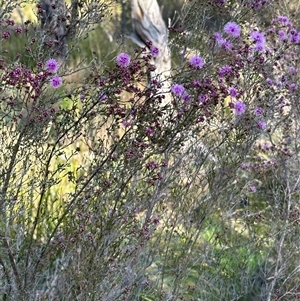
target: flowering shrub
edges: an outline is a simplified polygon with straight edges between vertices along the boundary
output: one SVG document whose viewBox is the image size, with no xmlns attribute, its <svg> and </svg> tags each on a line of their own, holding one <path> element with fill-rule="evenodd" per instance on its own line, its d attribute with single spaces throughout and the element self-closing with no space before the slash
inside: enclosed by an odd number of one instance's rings
<svg viewBox="0 0 300 301">
<path fill-rule="evenodd" d="M 300 221 L 298 126 L 299 112 L 298 64 L 300 34 L 288 17 L 276 15 L 280 7 L 270 1 L 208 1 L 189 1 L 184 6 L 181 20 L 184 26 L 182 30 L 170 28 L 170 45 L 174 59 L 169 94 L 171 101 L 164 104 L 165 93 L 161 93 L 161 78 L 147 76 L 156 69 L 151 63 L 160 51 L 150 43 L 148 48 L 118 51 L 110 68 L 95 55 L 90 62 L 83 61 L 82 65 L 55 57 L 51 42 L 47 40 L 46 48 L 32 46 L 34 38 L 43 40 L 45 33 L 39 28 L 35 37 L 30 37 L 10 18 L 11 4 L 4 6 L 5 18 L 0 24 L 2 31 L 2 46 L 6 46 L 13 34 L 28 39 L 21 57 L 31 56 L 32 63 L 12 59 L 4 52 L 0 58 L 1 94 L 0 117 L 1 126 L 0 231 L 0 299 L 7 300 L 295 300 L 299 297 L 299 225 Z M 83 30 L 90 30 L 90 24 L 101 22 L 108 4 L 96 8 L 87 1 L 78 15 L 82 20 L 75 20 L 77 38 L 70 40 L 68 49 L 74 50 Z M 198 12 L 203 12 L 205 18 L 217 10 L 223 25 L 214 32 L 205 32 Z M 84 69 L 84 75 L 78 82 L 70 75 Z M 260 22 L 259 13 L 272 17 L 266 25 Z M 230 21 L 222 18 L 225 10 L 232 12 Z"/>
</svg>

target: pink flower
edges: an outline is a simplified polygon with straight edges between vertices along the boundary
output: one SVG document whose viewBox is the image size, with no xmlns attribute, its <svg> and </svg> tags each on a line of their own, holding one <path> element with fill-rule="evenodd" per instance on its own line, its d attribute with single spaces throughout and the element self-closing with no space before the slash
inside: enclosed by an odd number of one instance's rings
<svg viewBox="0 0 300 301">
<path fill-rule="evenodd" d="M 48 59 L 50 60 L 46 61 L 46 67 L 47 71 L 51 72 L 52 73 L 56 73 L 59 67 L 59 66 L 58 62 L 54 59 Z"/>
<path fill-rule="evenodd" d="M 117 56 L 116 63 L 119 67 L 128 67 L 130 63 L 130 56 L 126 53 L 121 53 Z"/>
<path fill-rule="evenodd" d="M 238 38 L 240 35 L 241 30 L 237 23 L 233 22 L 229 22 L 224 26 L 224 30 L 227 34 L 232 36 L 233 37 Z"/>
<path fill-rule="evenodd" d="M 204 66 L 204 61 L 202 57 L 195 55 L 194 55 L 190 58 L 189 62 L 191 66 L 195 68 L 200 69 Z"/>
<path fill-rule="evenodd" d="M 237 115 L 241 115 L 245 112 L 246 108 L 245 104 L 241 101 L 236 101 L 238 102 L 235 102 L 234 106 L 236 116 Z"/>
<path fill-rule="evenodd" d="M 51 80 L 50 78 L 50 83 L 51 85 L 54 89 L 59 88 L 62 84 L 62 78 L 58 76 L 54 76 Z"/>
<path fill-rule="evenodd" d="M 175 96 L 182 96 L 183 93 L 185 89 L 182 85 L 178 84 L 174 84 L 171 89 L 171 90 Z"/>
</svg>

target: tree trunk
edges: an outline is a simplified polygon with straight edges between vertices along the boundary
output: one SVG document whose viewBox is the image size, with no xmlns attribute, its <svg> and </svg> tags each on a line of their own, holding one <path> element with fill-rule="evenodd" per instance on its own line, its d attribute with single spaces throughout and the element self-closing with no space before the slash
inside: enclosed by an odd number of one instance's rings
<svg viewBox="0 0 300 301">
<path fill-rule="evenodd" d="M 156 71 L 151 74 L 151 78 L 157 77 L 162 83 L 161 91 L 165 96 L 163 104 L 169 103 L 170 99 L 169 91 L 170 89 L 169 79 L 171 66 L 171 61 L 170 52 L 168 46 L 168 31 L 162 17 L 160 9 L 156 0 L 131 0 L 131 12 L 133 31 L 129 37 L 140 47 L 148 47 L 146 42 L 151 41 L 153 45 L 158 48 L 159 52 L 157 56 L 153 59 L 153 63 L 156 67 Z"/>
</svg>

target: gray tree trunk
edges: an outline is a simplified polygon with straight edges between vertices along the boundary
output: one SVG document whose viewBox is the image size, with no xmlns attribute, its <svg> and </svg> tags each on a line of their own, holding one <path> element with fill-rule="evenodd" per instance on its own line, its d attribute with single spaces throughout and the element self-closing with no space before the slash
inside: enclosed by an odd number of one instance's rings
<svg viewBox="0 0 300 301">
<path fill-rule="evenodd" d="M 159 54 L 153 59 L 153 63 L 156 67 L 156 71 L 151 74 L 151 77 L 158 77 L 162 84 L 161 92 L 165 95 L 164 105 L 170 101 L 170 97 L 169 93 L 170 87 L 169 79 L 171 66 L 171 58 L 168 46 L 168 31 L 162 17 L 160 9 L 156 0 L 131 0 L 131 12 L 133 31 L 129 37 L 139 46 L 143 47 L 147 46 L 146 41 L 151 41 L 154 46 L 158 48 Z"/>
</svg>

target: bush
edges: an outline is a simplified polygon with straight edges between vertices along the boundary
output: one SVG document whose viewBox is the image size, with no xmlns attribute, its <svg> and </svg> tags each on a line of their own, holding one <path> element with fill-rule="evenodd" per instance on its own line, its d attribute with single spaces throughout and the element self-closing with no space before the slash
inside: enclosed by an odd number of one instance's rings
<svg viewBox="0 0 300 301">
<path fill-rule="evenodd" d="M 299 300 L 299 225 L 300 221 L 298 132 L 299 106 L 298 67 L 300 32 L 293 26 L 293 19 L 276 13 L 283 8 L 271 1 L 189 1 L 184 4 L 181 17 L 182 27 L 170 28 L 170 47 L 173 59 L 168 95 L 161 91 L 162 82 L 148 75 L 155 69 L 152 59 L 155 54 L 147 48 L 120 50 L 106 54 L 81 50 L 90 31 L 108 15 L 110 6 L 106 3 L 85 1 L 79 8 L 78 17 L 67 20 L 75 29 L 73 38 L 68 41 L 68 53 L 64 61 L 57 52 L 50 33 L 37 26 L 21 28 L 9 17 L 13 8 L 22 5 L 17 1 L 3 5 L 1 28 L 3 49 L 10 49 L 13 41 L 22 41 L 20 55 L 2 52 L 0 60 L 1 96 L 0 117 L 1 129 L 0 266 L 0 296 L 2 300 L 265 300 Z M 217 15 L 219 33 L 207 28 L 211 14 Z"/>
</svg>

